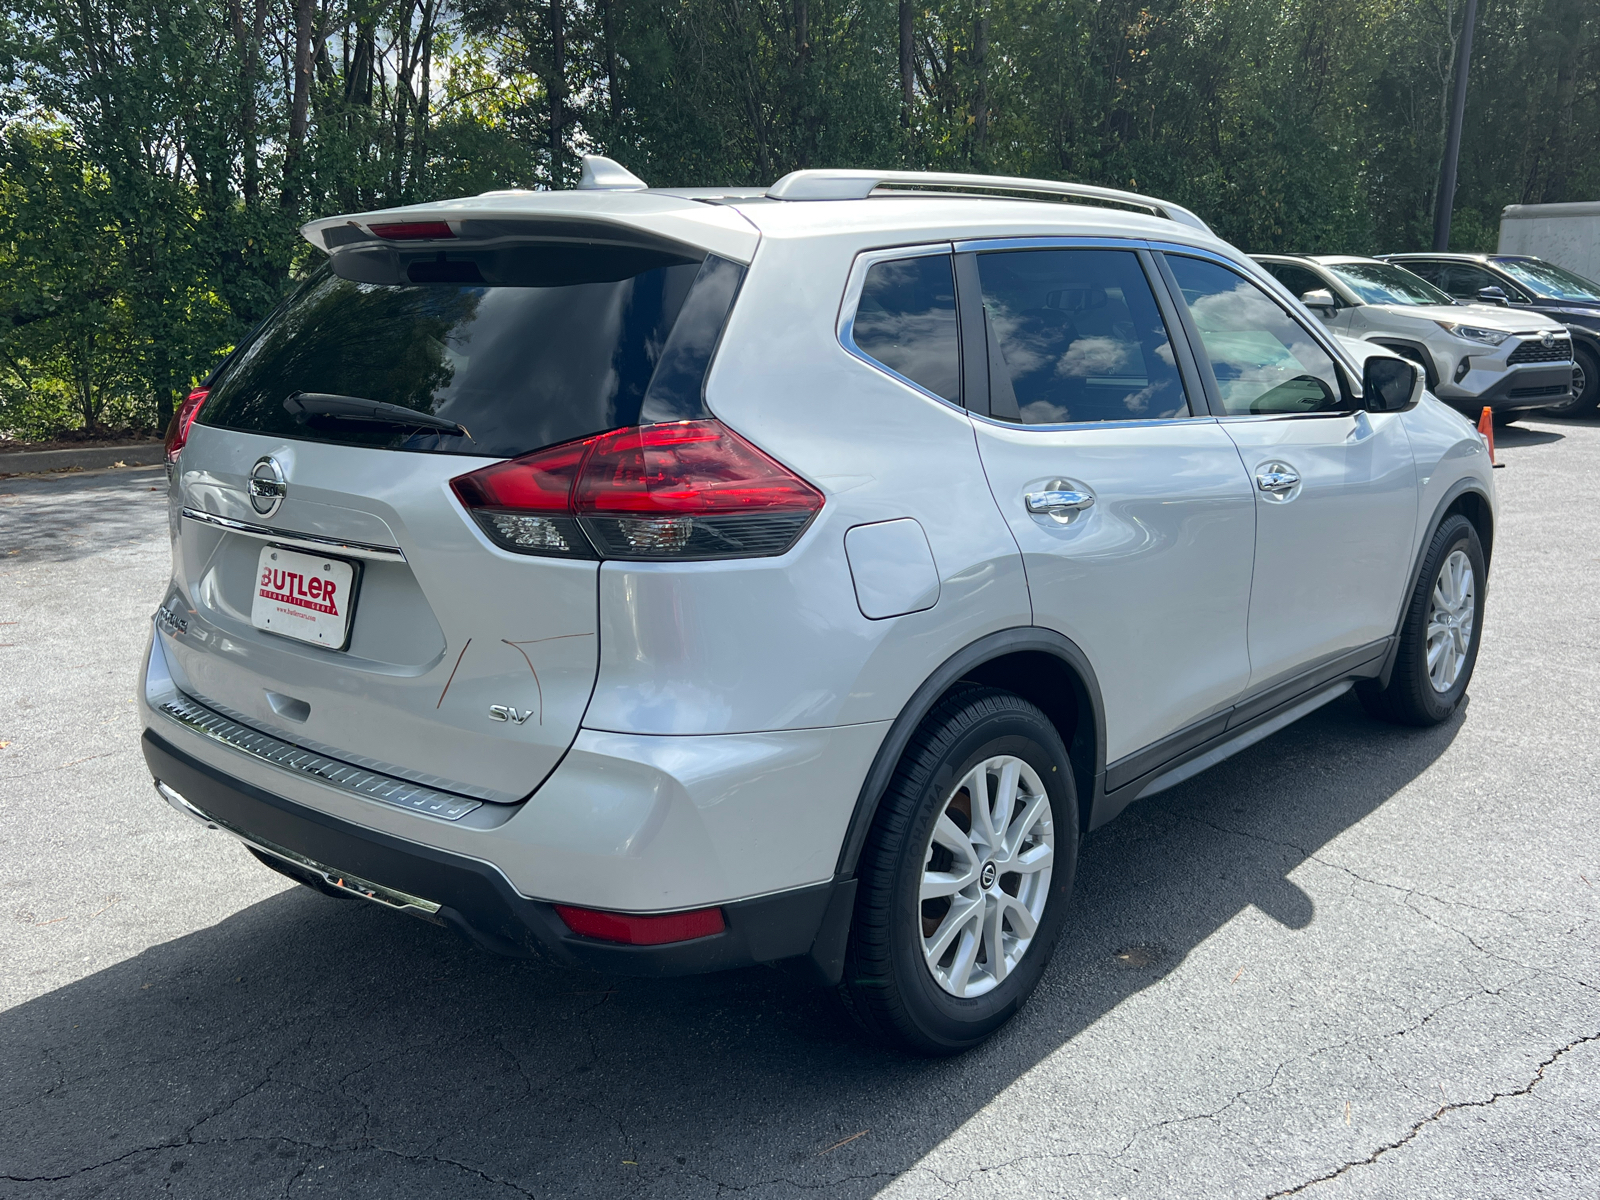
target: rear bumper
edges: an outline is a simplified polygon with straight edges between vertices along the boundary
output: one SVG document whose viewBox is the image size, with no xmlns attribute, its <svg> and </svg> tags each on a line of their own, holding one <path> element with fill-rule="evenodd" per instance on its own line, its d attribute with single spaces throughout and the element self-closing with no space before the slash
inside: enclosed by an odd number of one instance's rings
<svg viewBox="0 0 1600 1200">
<path fill-rule="evenodd" d="M 152 730 L 145 731 L 141 746 L 153 776 L 197 810 L 248 843 L 279 858 L 282 850 L 427 904 L 411 910 L 451 927 L 490 951 L 515 956 L 546 955 L 561 963 L 621 975 L 663 977 L 716 971 L 787 959 L 800 959 L 822 980 L 837 980 L 854 896 L 854 880 L 833 881 L 721 905 L 727 926 L 722 933 L 683 942 L 652 946 L 621 945 L 572 934 L 549 903 L 521 896 L 494 865 L 362 827 L 264 790 L 190 756 Z"/>
</svg>

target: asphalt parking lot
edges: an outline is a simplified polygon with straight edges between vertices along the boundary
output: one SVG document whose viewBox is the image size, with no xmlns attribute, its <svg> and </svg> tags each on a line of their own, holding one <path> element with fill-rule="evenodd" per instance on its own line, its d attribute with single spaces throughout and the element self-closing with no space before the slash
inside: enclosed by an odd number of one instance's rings
<svg viewBox="0 0 1600 1200">
<path fill-rule="evenodd" d="M 981 1050 L 942 1063 L 899 1059 L 862 1044 L 829 998 L 774 968 L 660 983 L 600 977 L 488 957 L 439 928 L 287 884 L 230 840 L 185 821 L 154 796 L 138 750 L 132 693 L 141 649 L 169 567 L 163 477 L 148 469 L 0 482 L 0 1197 L 259 1197 L 979 1197 L 1599 1197 L 1600 1184 L 1600 422 L 1532 422 L 1500 433 L 1502 502 L 1478 672 L 1463 712 L 1426 732 L 1373 724 L 1348 696 L 1204 775 L 1137 806 L 1085 843 L 1067 936 L 1039 991 L 1017 1020 Z"/>
</svg>

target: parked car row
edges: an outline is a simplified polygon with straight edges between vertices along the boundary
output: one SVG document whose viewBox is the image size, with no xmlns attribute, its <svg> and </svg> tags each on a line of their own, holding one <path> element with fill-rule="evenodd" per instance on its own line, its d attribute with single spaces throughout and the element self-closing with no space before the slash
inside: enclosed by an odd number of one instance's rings
<svg viewBox="0 0 1600 1200">
<path fill-rule="evenodd" d="M 1600 402 L 1600 285 L 1532 256 L 1407 253 L 1370 257 L 1339 255 L 1256 255 L 1265 269 L 1340 335 L 1372 341 L 1422 365 L 1429 389 L 1440 399 L 1474 418 L 1487 406 L 1499 424 L 1536 410 L 1563 418 L 1589 414 Z"/>
<path fill-rule="evenodd" d="M 1065 926 L 1079 840 L 1133 802 L 1173 786 L 1352 690 L 1376 718 L 1432 726 L 1456 713 L 1474 672 L 1498 508 L 1486 441 L 1353 313 L 1426 308 L 1411 338 L 1450 385 L 1520 369 L 1512 360 L 1552 322 L 1453 305 L 1397 266 L 1366 266 L 1420 303 L 1377 304 L 1360 271 L 1289 258 L 1353 334 L 1339 337 L 1192 212 L 1153 197 L 1048 181 L 906 172 L 800 170 L 765 188 L 651 189 L 612 162 L 590 157 L 577 191 L 502 193 L 312 222 L 303 232 L 326 259 L 181 411 L 169 438 L 174 575 L 157 611 L 139 693 L 146 759 L 163 798 L 304 885 L 452 926 L 488 949 L 649 977 L 783 961 L 834 987 L 869 1033 L 921 1054 L 965 1050 L 1005 1023 L 1036 985 Z"/>
</svg>

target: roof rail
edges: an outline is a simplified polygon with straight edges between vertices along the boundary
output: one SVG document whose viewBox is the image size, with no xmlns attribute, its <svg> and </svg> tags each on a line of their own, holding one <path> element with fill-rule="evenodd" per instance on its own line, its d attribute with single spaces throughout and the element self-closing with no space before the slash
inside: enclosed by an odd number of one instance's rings
<svg viewBox="0 0 1600 1200">
<path fill-rule="evenodd" d="M 938 172 L 812 169 L 792 172 L 777 181 L 766 193 L 768 198 L 787 201 L 865 199 L 881 188 L 891 192 L 923 190 L 946 192 L 976 189 L 981 193 L 1006 193 L 1056 196 L 1069 199 L 1092 200 L 1134 208 L 1210 233 L 1210 228 L 1196 214 L 1181 206 L 1140 194 L 1085 184 L 1017 177 Z"/>
</svg>

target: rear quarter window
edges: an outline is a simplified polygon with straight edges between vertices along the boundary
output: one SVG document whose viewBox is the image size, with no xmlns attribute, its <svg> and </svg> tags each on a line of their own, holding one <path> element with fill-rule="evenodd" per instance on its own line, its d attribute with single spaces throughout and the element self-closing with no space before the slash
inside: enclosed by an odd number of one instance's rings
<svg viewBox="0 0 1600 1200">
<path fill-rule="evenodd" d="M 949 253 L 878 261 L 868 269 L 851 329 L 851 339 L 861 352 L 898 375 L 951 402 L 960 403 L 960 364 L 954 276 Z"/>
<path fill-rule="evenodd" d="M 398 450 L 506 457 L 627 425 L 705 416 L 701 390 L 710 358 L 744 272 L 742 266 L 714 256 L 699 258 L 642 248 L 560 245 L 416 255 L 376 268 L 371 263 L 319 268 L 226 366 L 199 418 L 202 424 L 248 432 Z M 294 412 L 284 401 L 300 392 L 348 396 L 397 406 L 457 423 L 466 435 Z"/>
</svg>

